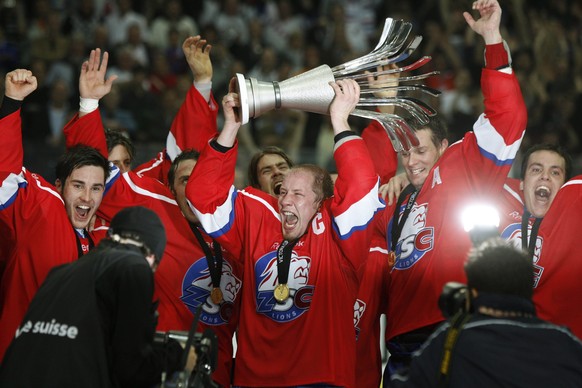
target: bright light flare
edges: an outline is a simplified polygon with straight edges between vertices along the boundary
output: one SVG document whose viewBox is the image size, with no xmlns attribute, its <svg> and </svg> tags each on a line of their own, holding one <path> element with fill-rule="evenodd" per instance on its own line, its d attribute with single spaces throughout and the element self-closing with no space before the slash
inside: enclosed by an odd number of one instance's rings
<svg viewBox="0 0 582 388">
<path fill-rule="evenodd" d="M 461 215 L 461 220 L 465 231 L 468 232 L 478 227 L 485 228 L 498 227 L 500 222 L 499 214 L 496 208 L 490 205 L 484 204 L 475 204 L 466 208 Z"/>
</svg>

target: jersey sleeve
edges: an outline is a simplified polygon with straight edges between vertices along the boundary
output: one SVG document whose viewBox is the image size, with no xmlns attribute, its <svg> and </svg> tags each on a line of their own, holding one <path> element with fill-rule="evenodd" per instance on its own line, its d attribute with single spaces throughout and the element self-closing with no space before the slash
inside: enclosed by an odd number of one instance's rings
<svg viewBox="0 0 582 388">
<path fill-rule="evenodd" d="M 397 155 L 385 129 L 380 124 L 377 120 L 372 120 L 362 133 L 362 137 L 368 149 L 376 171 L 380 178 L 380 184 L 386 184 L 396 173 L 398 165 Z"/>
<path fill-rule="evenodd" d="M 217 134 L 217 120 L 218 106 L 213 96 L 210 96 L 210 101 L 206 101 L 197 89 L 191 85 L 185 100 L 173 121 L 167 137 L 165 150 L 159 153 L 156 157 L 134 169 L 138 174 L 150 176 L 167 184 L 167 174 L 174 158 L 180 154 L 183 150 L 190 149 L 201 151 L 208 140 Z"/>
<path fill-rule="evenodd" d="M 97 212 L 98 215 L 109 222 L 117 212 L 129 206 L 143 206 L 151 209 L 157 212 L 164 222 L 173 217 L 181 215 L 176 202 L 168 188 L 159 181 L 147 176 L 141 176 L 131 171 L 121 174 L 118 178 L 108 189 L 107 195 L 104 196 Z"/>
<path fill-rule="evenodd" d="M 28 184 L 23 166 L 23 151 L 22 142 L 20 110 L 0 119 L 0 134 L 2 137 L 0 144 L 0 229 L 2 236 L 0 243 L 7 244 L 15 238 L 15 228 L 13 220 L 13 214 L 18 211 L 13 208 L 20 190 L 26 188 Z M 6 246 L 4 254 L 8 252 L 10 246 Z"/>
<path fill-rule="evenodd" d="M 235 257 L 239 257 L 238 253 L 240 249 L 243 238 L 241 234 L 231 231 L 237 228 L 237 220 L 244 219 L 244 206 L 235 206 L 239 195 L 233 184 L 237 156 L 238 142 L 233 148 L 224 153 L 215 149 L 208 143 L 204 149 L 190 176 L 186 189 L 186 194 L 190 206 L 198 218 L 205 231 Z"/>
<path fill-rule="evenodd" d="M 3 138 L 0 142 L 0 210 L 4 214 L 6 210 L 14 203 L 20 189 L 24 187 L 28 184 L 25 178 L 23 170 L 23 154 L 22 139 L 20 110 L 0 119 L 0 134 Z"/>
<path fill-rule="evenodd" d="M 78 144 L 82 144 L 96 148 L 103 156 L 108 157 L 108 152 L 104 129 L 99 109 L 98 109 L 80 118 L 77 113 L 65 126 L 63 130 L 67 149 Z"/>
<path fill-rule="evenodd" d="M 461 143 L 470 181 L 479 182 L 479 187 L 487 193 L 495 194 L 502 187 L 516 156 L 525 132 L 527 121 L 527 112 L 517 79 L 514 74 L 508 74 L 497 70 L 483 69 L 482 73 L 481 84 L 484 97 L 485 111 L 478 118 L 473 127 L 473 131 L 467 133 Z"/>
<path fill-rule="evenodd" d="M 334 157 L 338 171 L 338 177 L 335 184 L 334 193 L 331 203 L 331 209 L 336 240 L 344 253 L 352 263 L 355 269 L 359 268 L 367 253 L 371 236 L 371 228 L 367 228 L 372 222 L 376 213 L 385 206 L 378 194 L 379 180 L 368 152 L 362 139 L 356 136 L 346 138 L 337 144 L 334 153 Z"/>
</svg>

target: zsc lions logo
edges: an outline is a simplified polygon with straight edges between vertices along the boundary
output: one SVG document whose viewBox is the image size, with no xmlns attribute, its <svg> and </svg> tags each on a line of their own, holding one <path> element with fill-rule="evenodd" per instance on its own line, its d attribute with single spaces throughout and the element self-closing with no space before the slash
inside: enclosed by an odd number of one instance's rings
<svg viewBox="0 0 582 388">
<path fill-rule="evenodd" d="M 394 265 L 394 269 L 399 270 L 409 269 L 415 264 L 429 251 L 433 249 L 434 243 L 434 227 L 425 227 L 426 223 L 426 217 L 428 209 L 428 203 L 419 205 L 415 204 L 411 210 L 403 228 L 400 239 L 396 247 L 395 251 L 397 259 Z"/>
<path fill-rule="evenodd" d="M 299 257 L 294 250 L 292 253 L 287 284 L 290 290 L 290 295 L 284 303 L 276 303 L 273 292 L 278 283 L 277 258 L 277 251 L 272 251 L 260 258 L 255 264 L 255 278 L 256 290 L 257 312 L 263 314 L 275 321 L 280 322 L 288 322 L 297 318 L 309 309 L 314 289 L 308 282 L 311 260 L 309 257 Z"/>
<path fill-rule="evenodd" d="M 521 249 L 522 247 L 522 240 L 521 223 L 515 223 L 509 225 L 505 227 L 503 231 L 501 232 L 500 237 L 511 242 L 516 248 Z M 534 251 L 533 257 L 532 258 L 534 270 L 534 288 L 536 288 L 542 276 L 544 269 L 538 262 L 541 256 L 541 252 L 543 244 L 543 239 L 541 236 L 537 236 Z"/>
<path fill-rule="evenodd" d="M 210 298 L 210 293 L 212 289 L 212 282 L 205 256 L 191 264 L 184 277 L 182 285 L 182 295 L 180 299 L 184 302 L 190 311 L 195 314 L 197 307 L 202 305 L 200 317 L 200 321 L 210 325 L 219 325 L 228 323 L 232 315 L 233 304 L 241 288 L 242 282 L 233 274 L 231 265 L 225 260 L 223 260 L 220 287 L 223 293 L 223 302 L 219 305 L 214 304 Z"/>
</svg>

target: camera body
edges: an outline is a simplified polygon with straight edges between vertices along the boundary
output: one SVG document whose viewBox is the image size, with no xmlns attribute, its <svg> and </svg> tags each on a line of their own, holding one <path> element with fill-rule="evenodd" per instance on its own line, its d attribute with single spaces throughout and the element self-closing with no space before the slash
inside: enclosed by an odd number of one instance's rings
<svg viewBox="0 0 582 388">
<path fill-rule="evenodd" d="M 213 388 L 218 386 L 211 379 L 212 372 L 216 369 L 218 348 L 216 335 L 212 329 L 206 329 L 204 333 L 194 332 L 191 338 L 191 346 L 195 349 L 197 357 L 196 365 L 192 371 L 182 370 L 178 371 L 161 385 L 164 388 Z M 154 337 L 154 343 L 163 345 L 167 345 L 170 340 L 175 340 L 185 349 L 188 345 L 190 332 L 179 331 L 157 332 Z"/>
<path fill-rule="evenodd" d="M 470 291 L 465 284 L 457 282 L 448 282 L 443 287 L 443 289 L 438 301 L 439 307 L 444 317 L 447 319 L 455 315 L 460 312 L 465 313 L 469 313 L 471 309 L 470 296 Z"/>
</svg>

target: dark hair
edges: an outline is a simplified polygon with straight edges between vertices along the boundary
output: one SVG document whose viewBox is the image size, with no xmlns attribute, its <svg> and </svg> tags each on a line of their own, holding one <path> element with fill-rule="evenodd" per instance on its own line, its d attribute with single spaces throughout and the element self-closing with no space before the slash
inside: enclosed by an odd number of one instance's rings
<svg viewBox="0 0 582 388">
<path fill-rule="evenodd" d="M 571 178 L 572 170 L 572 157 L 562 146 L 546 143 L 545 143 L 532 146 L 523 154 L 523 158 L 521 168 L 521 179 L 524 180 L 530 156 L 535 152 L 540 151 L 548 151 L 556 153 L 564 159 L 565 165 L 565 182 Z"/>
<path fill-rule="evenodd" d="M 133 162 L 136 154 L 134 145 L 130 138 L 120 131 L 116 130 L 109 129 L 105 129 L 105 133 L 108 152 L 110 153 L 115 146 L 120 145 L 126 148 L 130 158 L 130 162 Z"/>
<path fill-rule="evenodd" d="M 57 179 L 64 183 L 74 170 L 86 166 L 94 166 L 103 168 L 105 180 L 107 180 L 109 173 L 109 162 L 104 156 L 100 154 L 98 150 L 92 147 L 81 144 L 79 144 L 70 148 L 60 157 L 56 166 L 55 173 Z"/>
<path fill-rule="evenodd" d="M 333 182 L 329 173 L 324 169 L 316 165 L 310 164 L 304 164 L 293 167 L 290 172 L 290 173 L 294 171 L 305 171 L 311 174 L 314 178 L 312 189 L 316 195 L 316 200 L 320 202 L 332 196 L 334 187 Z"/>
<path fill-rule="evenodd" d="M 274 146 L 268 146 L 253 155 L 248 167 L 248 177 L 249 185 L 255 188 L 261 189 L 260 187 L 257 168 L 260 161 L 265 155 L 278 155 L 282 157 L 286 162 L 290 168 L 294 165 L 292 161 L 284 151 L 278 147 Z"/>
<path fill-rule="evenodd" d="M 526 252 L 514 246 L 511 242 L 498 238 L 493 238 L 486 241 L 470 252 L 465 267 L 468 287 L 473 288 L 480 292 L 519 296 L 528 299 L 532 299 L 534 277 L 532 260 Z"/>
<path fill-rule="evenodd" d="M 421 124 L 415 121 L 412 122 L 412 128 L 415 130 L 420 130 L 427 129 L 431 131 L 431 139 L 436 148 L 440 148 L 443 140 L 448 139 L 448 128 L 446 122 L 438 115 L 429 117 L 429 124 Z"/>
<path fill-rule="evenodd" d="M 169 187 L 173 190 L 175 175 L 177 169 L 180 163 L 185 160 L 193 160 L 197 161 L 201 153 L 193 149 L 188 149 L 181 152 L 178 156 L 174 158 L 168 172 L 168 183 Z"/>
</svg>

